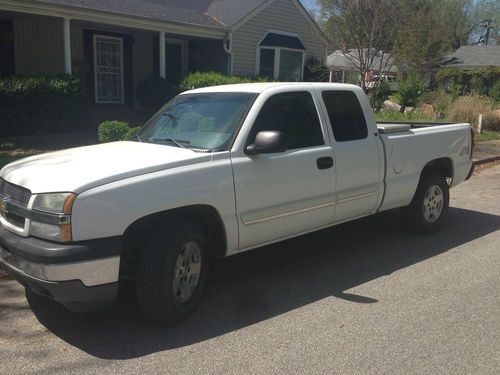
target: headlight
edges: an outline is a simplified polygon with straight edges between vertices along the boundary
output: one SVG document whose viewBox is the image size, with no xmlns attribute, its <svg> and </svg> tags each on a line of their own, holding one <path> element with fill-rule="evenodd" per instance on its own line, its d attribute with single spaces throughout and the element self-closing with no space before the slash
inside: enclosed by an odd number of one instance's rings
<svg viewBox="0 0 500 375">
<path fill-rule="evenodd" d="M 31 220 L 30 233 L 34 236 L 54 241 L 67 242 L 72 240 L 71 221 L 71 212 L 73 203 L 76 197 L 74 193 L 51 193 L 49 194 L 40 194 L 35 197 L 29 216 Z"/>
</svg>

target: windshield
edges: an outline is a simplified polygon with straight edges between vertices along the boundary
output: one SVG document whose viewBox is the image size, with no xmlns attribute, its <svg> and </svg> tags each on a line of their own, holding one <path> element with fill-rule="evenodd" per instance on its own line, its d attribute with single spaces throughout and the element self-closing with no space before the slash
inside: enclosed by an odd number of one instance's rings
<svg viewBox="0 0 500 375">
<path fill-rule="evenodd" d="M 256 95 L 252 93 L 201 93 L 180 95 L 176 97 L 166 105 L 148 121 L 138 134 L 141 140 L 145 142 L 166 144 L 181 147 L 206 150 L 221 150 L 227 148 Z"/>
</svg>

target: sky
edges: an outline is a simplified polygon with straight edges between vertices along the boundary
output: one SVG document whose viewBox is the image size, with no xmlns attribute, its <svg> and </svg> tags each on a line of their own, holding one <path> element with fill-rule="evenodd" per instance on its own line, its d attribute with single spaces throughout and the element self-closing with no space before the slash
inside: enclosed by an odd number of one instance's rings
<svg viewBox="0 0 500 375">
<path fill-rule="evenodd" d="M 318 7 L 315 1 L 316 0 L 300 0 L 306 9 L 312 13 L 316 13 L 318 11 Z"/>
</svg>

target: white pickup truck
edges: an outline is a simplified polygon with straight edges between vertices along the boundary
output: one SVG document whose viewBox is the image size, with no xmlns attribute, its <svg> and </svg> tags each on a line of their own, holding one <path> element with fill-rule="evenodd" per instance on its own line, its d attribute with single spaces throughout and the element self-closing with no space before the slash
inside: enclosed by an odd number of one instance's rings
<svg viewBox="0 0 500 375">
<path fill-rule="evenodd" d="M 210 256 L 224 257 L 385 210 L 401 207 L 404 221 L 409 228 L 420 233 L 433 233 L 444 223 L 449 203 L 449 189 L 470 177 L 472 170 L 473 133 L 469 124 L 420 125 L 400 124 L 377 124 L 367 98 L 361 89 L 352 85 L 312 83 L 267 83 L 211 87 L 189 91 L 177 96 L 148 121 L 133 141 L 116 142 L 72 149 L 30 157 L 7 165 L 0 171 L 0 265 L 26 287 L 28 292 L 47 296 L 74 311 L 86 311 L 113 305 L 121 280 L 133 281 L 137 303 L 145 315 L 156 321 L 173 322 L 184 318 L 195 306 L 206 282 Z"/>
</svg>

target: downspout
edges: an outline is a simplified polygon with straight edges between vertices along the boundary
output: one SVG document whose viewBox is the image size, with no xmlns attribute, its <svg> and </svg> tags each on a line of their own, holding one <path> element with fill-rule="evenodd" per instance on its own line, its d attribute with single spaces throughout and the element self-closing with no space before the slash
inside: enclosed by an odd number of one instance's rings
<svg viewBox="0 0 500 375">
<path fill-rule="evenodd" d="M 223 47 L 225 52 L 229 55 L 228 64 L 227 70 L 229 75 L 233 75 L 233 63 L 232 42 L 232 31 L 228 31 L 226 38 L 223 41 Z"/>
</svg>

